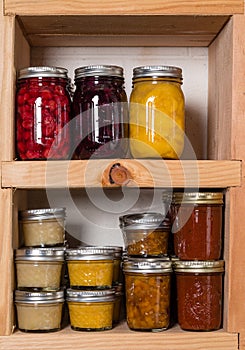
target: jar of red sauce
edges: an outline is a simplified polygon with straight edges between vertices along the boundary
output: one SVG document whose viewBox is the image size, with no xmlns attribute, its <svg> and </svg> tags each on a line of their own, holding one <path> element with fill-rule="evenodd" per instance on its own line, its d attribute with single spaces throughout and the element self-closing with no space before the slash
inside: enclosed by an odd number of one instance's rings
<svg viewBox="0 0 245 350">
<path fill-rule="evenodd" d="M 177 257 L 182 260 L 216 260 L 220 259 L 222 247 L 222 229 L 223 211 L 222 207 L 223 203 L 223 192 L 177 192 L 173 194 L 172 210 L 171 209 L 174 222 L 172 226 L 174 246 L 174 252 Z"/>
<path fill-rule="evenodd" d="M 16 102 L 16 150 L 18 159 L 25 160 L 68 159 L 70 152 L 70 135 L 67 124 L 70 120 L 70 107 L 71 103 L 69 93 L 67 88 L 68 84 L 68 72 L 66 68 L 40 66 L 42 67 L 29 67 L 20 70 L 18 78 Z"/>
<path fill-rule="evenodd" d="M 123 157 L 127 154 L 128 138 L 128 111 L 127 98 L 124 87 L 124 81 L 123 68 L 118 66 L 106 65 L 93 65 L 89 66 L 80 67 L 75 70 L 75 85 L 76 87 L 72 104 L 74 129 L 77 133 L 74 135 L 75 151 L 72 158 L 76 159 L 103 158 Z"/>
<path fill-rule="evenodd" d="M 222 322 L 222 293 L 223 283 L 224 261 L 176 261 L 173 263 L 173 267 L 176 274 L 177 290 L 177 298 L 178 322 L 181 328 L 185 330 L 198 331 L 208 331 L 220 329 Z"/>
</svg>

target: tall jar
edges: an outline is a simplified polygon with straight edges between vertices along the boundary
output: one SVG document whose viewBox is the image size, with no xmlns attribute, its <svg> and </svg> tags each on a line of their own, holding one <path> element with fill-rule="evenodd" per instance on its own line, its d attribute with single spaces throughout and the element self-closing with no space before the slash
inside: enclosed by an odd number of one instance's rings
<svg viewBox="0 0 245 350">
<path fill-rule="evenodd" d="M 184 95 L 181 88 L 182 80 L 182 72 L 181 68 L 170 66 L 142 66 L 134 68 L 133 73 L 133 89 L 130 98 L 130 147 L 131 155 L 135 158 L 154 158 L 177 159 L 181 156 L 184 146 L 185 118 L 185 104 Z"/>
<path fill-rule="evenodd" d="M 174 270 L 176 274 L 177 290 L 177 302 L 178 322 L 181 328 L 185 330 L 198 331 L 208 331 L 220 329 L 222 322 L 222 295 L 223 283 L 224 261 L 175 261 L 174 263 Z"/>
<path fill-rule="evenodd" d="M 75 85 L 76 87 L 73 100 L 73 122 L 76 133 L 74 137 L 75 146 L 74 147 L 75 151 L 73 157 L 75 159 L 104 158 L 123 157 L 126 155 L 128 143 L 128 111 L 127 98 L 124 87 L 124 83 L 123 68 L 118 66 L 104 65 L 94 65 L 77 68 L 75 71 Z"/>
<path fill-rule="evenodd" d="M 40 66 L 42 67 L 29 67 L 20 70 L 18 78 L 16 102 L 16 148 L 18 159 L 25 160 L 68 159 L 70 154 L 70 135 L 67 124 L 70 120 L 70 111 L 71 103 L 69 93 L 67 88 L 68 84 L 68 72 L 66 68 Z"/>
<path fill-rule="evenodd" d="M 173 194 L 172 213 L 173 225 L 172 229 L 173 233 L 174 248 L 174 252 L 177 257 L 182 260 L 217 260 L 221 258 L 222 244 L 223 200 L 223 192 L 176 192 Z"/>
<path fill-rule="evenodd" d="M 171 275 L 172 269 L 170 260 L 165 259 L 131 258 L 124 261 L 123 268 L 125 276 L 126 315 L 128 327 L 133 330 L 142 331 L 150 331 L 155 332 L 164 330 L 169 327 L 170 319 L 170 295 Z"/>
</svg>

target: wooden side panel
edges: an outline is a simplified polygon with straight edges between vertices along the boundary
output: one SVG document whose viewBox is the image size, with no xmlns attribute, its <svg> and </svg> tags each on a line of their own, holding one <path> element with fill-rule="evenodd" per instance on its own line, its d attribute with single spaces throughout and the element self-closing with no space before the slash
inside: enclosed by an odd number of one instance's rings
<svg viewBox="0 0 245 350">
<path fill-rule="evenodd" d="M 5 0 L 5 14 L 11 14 L 15 13 L 20 14 L 35 14 L 39 15 L 44 14 L 96 14 L 94 15 L 103 14 L 181 14 L 224 14 L 243 13 L 243 0 L 217 0 L 202 1 L 196 0 L 189 1 L 181 0 L 164 1 L 160 0 L 137 0 L 133 1 L 127 0 L 122 1 L 122 0 L 117 1 L 107 0 L 102 1 L 96 0 L 89 1 L 89 7 L 87 0 L 75 0 L 71 2 L 67 0 L 56 0 L 52 1 L 46 0 L 39 2 L 32 0 Z"/>
</svg>

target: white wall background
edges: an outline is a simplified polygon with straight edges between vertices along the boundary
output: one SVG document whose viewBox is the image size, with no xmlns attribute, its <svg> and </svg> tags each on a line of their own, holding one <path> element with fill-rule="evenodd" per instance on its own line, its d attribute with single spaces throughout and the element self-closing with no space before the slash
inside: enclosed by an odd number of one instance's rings
<svg viewBox="0 0 245 350">
<path fill-rule="evenodd" d="M 186 134 L 192 145 L 197 159 L 205 159 L 207 144 L 207 117 L 208 55 L 207 48 L 133 47 L 53 47 L 47 48 L 37 47 L 32 49 L 31 65 L 48 65 L 61 66 L 67 68 L 72 79 L 75 68 L 86 65 L 97 64 L 113 64 L 123 66 L 125 73 L 125 85 L 127 94 L 129 99 L 131 90 L 132 72 L 134 67 L 142 65 L 172 65 L 181 67 L 183 71 L 183 89 L 186 100 Z M 67 210 L 67 231 L 75 238 L 86 244 L 103 245 L 123 245 L 122 235 L 118 225 L 118 216 L 131 212 L 141 212 L 148 209 L 163 212 L 164 208 L 162 201 L 162 190 L 125 190 L 123 194 L 120 189 L 104 191 L 100 189 L 87 191 L 83 190 L 63 191 L 48 191 L 49 205 L 54 206 L 65 206 Z M 30 192 L 30 208 L 41 207 L 36 192 Z"/>
</svg>

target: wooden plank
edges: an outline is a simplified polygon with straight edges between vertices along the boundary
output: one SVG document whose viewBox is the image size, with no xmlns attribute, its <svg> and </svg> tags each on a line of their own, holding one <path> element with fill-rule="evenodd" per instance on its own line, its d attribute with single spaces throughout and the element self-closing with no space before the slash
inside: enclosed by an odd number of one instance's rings
<svg viewBox="0 0 245 350">
<path fill-rule="evenodd" d="M 243 13 L 243 0 L 217 0 L 202 1 L 196 0 L 189 1 L 181 0 L 164 1 L 158 0 L 137 0 L 133 1 L 127 0 L 120 0 L 116 1 L 106 0 L 102 2 L 98 0 L 93 0 L 89 1 L 89 7 L 87 0 L 73 0 L 71 6 L 71 2 L 66 0 L 55 0 L 51 1 L 45 0 L 38 2 L 34 0 L 5 0 L 5 7 L 4 5 L 5 14 L 29 14 L 33 15 L 52 14 L 63 14 L 67 15 L 72 14 L 94 14 L 98 15 L 103 14 L 157 14 L 196 14 L 194 15 L 203 14 L 226 14 Z"/>
<path fill-rule="evenodd" d="M 196 187 L 225 188 L 229 186 L 239 186 L 241 183 L 241 165 L 240 161 L 207 161 L 203 160 L 197 161 L 147 160 L 133 159 L 109 160 L 76 161 L 57 161 L 3 162 L 2 167 L 2 186 L 6 188 L 8 187 L 25 188 L 38 188 L 53 187 L 57 188 L 66 187 L 114 187 L 115 185 L 110 183 L 109 173 L 112 167 L 118 163 L 126 169 L 129 175 L 129 180 L 125 185 L 132 187 L 138 186 L 143 187 Z"/>
<path fill-rule="evenodd" d="M 123 350 L 127 349 L 142 350 L 156 349 L 181 350 L 197 350 L 238 350 L 238 335 L 226 333 L 222 330 L 211 332 L 185 332 L 180 330 L 177 326 L 166 331 L 157 333 L 141 332 L 137 332 L 129 331 L 124 323 L 110 331 L 100 332 L 82 332 L 71 331 L 69 327 L 64 330 L 55 333 L 35 334 L 26 334 L 18 332 L 9 337 L 0 337 L 0 345 L 1 349 L 16 350 L 38 350 L 49 349 L 60 350 L 66 348 L 71 348 L 75 350 L 87 349 L 94 350 L 99 348 L 101 350 Z"/>
</svg>

